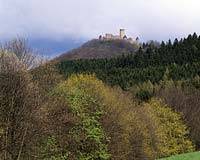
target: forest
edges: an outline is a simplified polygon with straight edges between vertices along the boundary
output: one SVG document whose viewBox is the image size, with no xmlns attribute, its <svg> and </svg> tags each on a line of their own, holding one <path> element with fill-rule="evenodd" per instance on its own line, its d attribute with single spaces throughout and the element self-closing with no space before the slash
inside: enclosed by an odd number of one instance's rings
<svg viewBox="0 0 200 160">
<path fill-rule="evenodd" d="M 195 33 L 183 39 L 165 42 L 162 42 L 159 47 L 149 44 L 143 44 L 137 52 L 133 54 L 122 55 L 114 58 L 88 59 L 57 61 L 45 61 L 36 57 L 33 51 L 28 45 L 25 39 L 15 39 L 1 46 L 0 51 L 0 159 L 5 160 L 152 160 L 169 157 L 175 155 L 194 152 L 200 150 L 200 58 L 200 37 Z"/>
</svg>

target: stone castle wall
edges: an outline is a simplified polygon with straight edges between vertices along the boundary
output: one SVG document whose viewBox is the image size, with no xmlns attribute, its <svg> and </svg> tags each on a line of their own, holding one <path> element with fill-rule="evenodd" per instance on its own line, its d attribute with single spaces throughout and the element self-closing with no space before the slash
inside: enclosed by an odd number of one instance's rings
<svg viewBox="0 0 200 160">
<path fill-rule="evenodd" d="M 139 46 L 139 41 L 138 40 L 134 40 L 131 38 L 127 38 L 125 33 L 125 29 L 120 29 L 120 31 L 119 35 L 115 35 L 107 33 L 106 32 L 105 36 L 99 36 L 99 39 L 102 40 L 121 40 L 119 39 L 124 40 L 125 40 L 132 44 L 138 44 Z"/>
</svg>

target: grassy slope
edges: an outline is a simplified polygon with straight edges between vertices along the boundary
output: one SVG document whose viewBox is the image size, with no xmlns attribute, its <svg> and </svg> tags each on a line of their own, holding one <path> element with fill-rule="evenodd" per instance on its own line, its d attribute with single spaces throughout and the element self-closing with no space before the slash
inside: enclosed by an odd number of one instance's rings
<svg viewBox="0 0 200 160">
<path fill-rule="evenodd" d="M 162 160 L 200 160 L 200 152 L 195 152 L 193 153 L 182 154 L 180 155 L 174 156 L 167 158 L 159 159 Z"/>
</svg>

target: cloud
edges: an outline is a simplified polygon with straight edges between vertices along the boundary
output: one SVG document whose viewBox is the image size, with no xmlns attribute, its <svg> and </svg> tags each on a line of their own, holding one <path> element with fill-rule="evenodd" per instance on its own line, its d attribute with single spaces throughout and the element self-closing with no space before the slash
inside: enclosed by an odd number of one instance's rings
<svg viewBox="0 0 200 160">
<path fill-rule="evenodd" d="M 99 35 L 108 32 L 115 34 L 118 33 L 119 28 L 125 28 L 127 32 L 128 36 L 134 37 L 138 36 L 144 40 L 155 39 L 159 40 L 185 36 L 190 33 L 196 32 L 200 34 L 200 11 L 198 7 L 200 6 L 200 1 L 196 0 L 0 0 L 0 35 L 1 39 L 11 38 L 17 36 L 24 36 L 28 38 L 47 38 L 61 41 L 68 37 L 75 39 L 73 40 L 95 38 Z"/>
</svg>

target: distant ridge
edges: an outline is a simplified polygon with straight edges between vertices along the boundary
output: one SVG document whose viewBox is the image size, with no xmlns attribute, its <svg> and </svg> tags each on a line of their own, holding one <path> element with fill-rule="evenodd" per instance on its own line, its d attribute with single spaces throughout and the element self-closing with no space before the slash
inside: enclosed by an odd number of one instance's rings
<svg viewBox="0 0 200 160">
<path fill-rule="evenodd" d="M 92 40 L 87 42 L 80 47 L 76 49 L 74 49 L 68 52 L 64 53 L 55 59 L 59 61 L 65 60 L 82 59 L 87 59 L 106 58 L 110 58 L 119 56 L 125 54 L 135 53 L 139 48 L 139 46 L 135 44 L 131 44 L 128 42 L 124 40 L 107 40 L 103 41 L 103 40 L 94 39 Z"/>
</svg>

